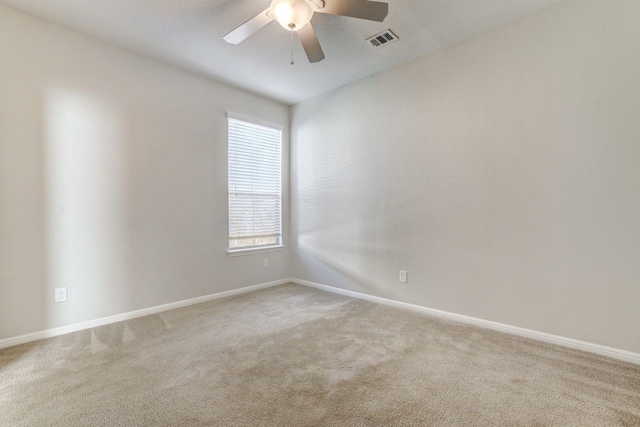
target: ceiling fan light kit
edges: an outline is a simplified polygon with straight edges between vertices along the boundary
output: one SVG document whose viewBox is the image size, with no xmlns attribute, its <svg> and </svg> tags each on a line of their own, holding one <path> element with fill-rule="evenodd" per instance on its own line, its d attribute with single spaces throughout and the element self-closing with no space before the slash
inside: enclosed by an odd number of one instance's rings
<svg viewBox="0 0 640 427">
<path fill-rule="evenodd" d="M 275 19 L 286 31 L 296 32 L 311 64 L 325 59 L 324 54 L 311 23 L 312 18 L 315 12 L 351 17 L 381 22 L 385 19 L 388 13 L 388 4 L 366 0 L 326 0 L 326 4 L 324 0 L 273 0 L 269 8 L 260 13 L 225 35 L 224 40 L 232 44 L 239 43 Z"/>
<path fill-rule="evenodd" d="M 310 2 L 306 0 L 273 0 L 270 7 L 269 12 L 284 29 L 290 31 L 298 31 L 311 21 L 314 12 L 314 8 Z"/>
</svg>

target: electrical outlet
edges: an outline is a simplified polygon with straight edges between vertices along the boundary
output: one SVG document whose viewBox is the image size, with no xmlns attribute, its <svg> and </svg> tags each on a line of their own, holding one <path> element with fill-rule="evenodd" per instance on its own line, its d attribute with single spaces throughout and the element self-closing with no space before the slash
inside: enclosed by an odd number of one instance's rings
<svg viewBox="0 0 640 427">
<path fill-rule="evenodd" d="M 399 276 L 399 281 L 402 283 L 407 283 L 407 271 L 405 271 L 401 270 Z"/>
<path fill-rule="evenodd" d="M 55 298 L 54 298 L 56 303 L 60 302 L 64 302 L 67 301 L 67 290 L 66 286 L 61 288 L 55 288 Z"/>
<path fill-rule="evenodd" d="M 268 268 L 269 266 L 269 260 L 268 258 L 264 258 L 263 261 L 263 268 Z"/>
</svg>

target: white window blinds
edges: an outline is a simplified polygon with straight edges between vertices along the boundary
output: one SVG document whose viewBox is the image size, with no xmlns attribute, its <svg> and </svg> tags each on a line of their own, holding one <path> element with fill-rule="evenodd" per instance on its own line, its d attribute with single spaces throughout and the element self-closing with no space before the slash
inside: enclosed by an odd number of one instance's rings
<svg viewBox="0 0 640 427">
<path fill-rule="evenodd" d="M 281 245 L 282 236 L 281 217 L 281 130 L 253 124 L 229 117 L 228 122 L 228 163 L 229 185 L 228 189 L 229 215 L 229 250 L 249 249 L 268 246 Z"/>
</svg>

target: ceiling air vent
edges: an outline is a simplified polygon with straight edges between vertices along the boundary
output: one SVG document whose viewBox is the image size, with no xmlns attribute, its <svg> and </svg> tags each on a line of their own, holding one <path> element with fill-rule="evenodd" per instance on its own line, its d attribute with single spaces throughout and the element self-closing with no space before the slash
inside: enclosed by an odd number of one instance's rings
<svg viewBox="0 0 640 427">
<path fill-rule="evenodd" d="M 398 37 L 389 29 L 378 34 L 366 39 L 373 47 L 378 48 L 391 42 L 398 40 Z"/>
</svg>

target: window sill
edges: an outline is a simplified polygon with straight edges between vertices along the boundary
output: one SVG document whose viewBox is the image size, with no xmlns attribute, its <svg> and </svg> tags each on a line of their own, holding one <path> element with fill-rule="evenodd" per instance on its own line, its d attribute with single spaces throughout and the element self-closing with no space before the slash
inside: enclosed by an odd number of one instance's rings
<svg viewBox="0 0 640 427">
<path fill-rule="evenodd" d="M 231 249 L 227 250 L 228 257 L 233 257 L 247 255 L 262 253 L 280 251 L 282 250 L 287 246 L 283 245 L 279 245 L 275 246 L 270 246 L 254 248 L 242 249 Z"/>
</svg>

